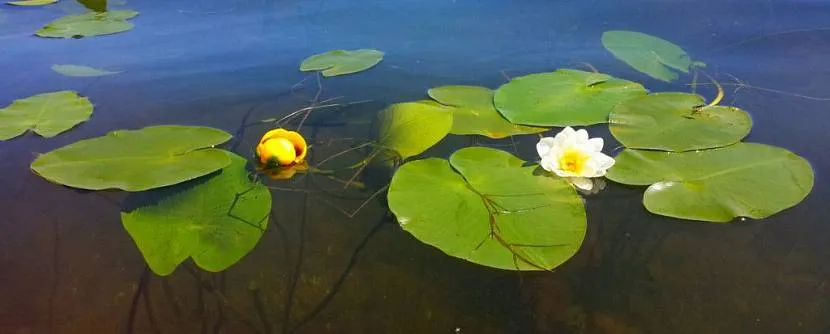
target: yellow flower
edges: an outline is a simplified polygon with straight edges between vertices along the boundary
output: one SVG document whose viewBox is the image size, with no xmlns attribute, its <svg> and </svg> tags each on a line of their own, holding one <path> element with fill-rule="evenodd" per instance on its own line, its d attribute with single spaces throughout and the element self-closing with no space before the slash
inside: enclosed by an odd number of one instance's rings
<svg viewBox="0 0 830 334">
<path fill-rule="evenodd" d="M 267 166 L 289 166 L 303 163 L 307 154 L 308 148 L 305 139 L 297 132 L 279 128 L 267 132 L 262 138 L 256 148 L 256 156 L 260 163 Z"/>
<path fill-rule="evenodd" d="M 553 138 L 549 137 L 542 138 L 537 144 L 537 151 L 542 159 L 540 165 L 546 170 L 552 172 L 561 177 L 565 177 L 575 186 L 581 189 L 590 191 L 593 187 L 593 183 L 590 178 L 605 176 L 607 169 L 614 165 L 615 160 L 601 152 L 604 144 L 602 138 L 589 138 L 587 131 L 583 129 L 576 131 L 570 127 L 566 127 Z"/>
</svg>

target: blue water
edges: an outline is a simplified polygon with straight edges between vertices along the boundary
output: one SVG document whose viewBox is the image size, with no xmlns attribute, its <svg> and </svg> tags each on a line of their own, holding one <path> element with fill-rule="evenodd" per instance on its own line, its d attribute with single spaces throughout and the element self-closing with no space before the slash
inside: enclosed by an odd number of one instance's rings
<svg viewBox="0 0 830 334">
<path fill-rule="evenodd" d="M 824 178 L 830 165 L 828 131 L 830 103 L 830 2 L 795 0 L 653 0 L 601 1 L 390 0 L 134 1 L 115 7 L 139 10 L 135 30 L 111 36 L 64 40 L 33 38 L 32 32 L 57 17 L 84 10 L 69 0 L 45 8 L 0 7 L 0 105 L 41 92 L 72 89 L 90 97 L 97 107 L 91 121 L 48 141 L 31 135 L 0 143 L 0 333 L 791 333 L 827 333 L 830 329 L 829 245 L 823 210 L 830 196 Z M 590 233 L 579 255 L 552 273 L 519 274 L 493 270 L 458 261 L 416 241 L 391 222 L 382 202 L 374 201 L 351 220 L 322 200 L 353 209 L 359 201 L 275 192 L 275 221 L 252 254 L 223 274 L 207 274 L 188 264 L 169 277 L 147 275 L 143 259 L 119 222 L 121 192 L 85 193 L 50 184 L 28 171 L 36 154 L 114 130 L 160 124 L 198 124 L 236 131 L 247 113 L 251 121 L 280 116 L 308 105 L 317 85 L 297 68 L 300 61 L 310 55 L 334 49 L 376 48 L 387 53 L 383 63 L 364 73 L 324 80 L 322 96 L 344 102 L 369 100 L 335 116 L 347 126 L 314 130 L 316 160 L 349 146 L 322 145 L 346 138 L 365 141 L 373 115 L 386 104 L 423 98 L 429 87 L 451 84 L 500 85 L 505 78 L 588 63 L 606 73 L 641 82 L 652 91 L 689 90 L 688 85 L 660 83 L 627 67 L 604 50 L 599 40 L 603 30 L 637 30 L 673 41 L 709 66 L 705 70 L 726 85 L 725 103 L 741 107 L 751 113 L 755 124 L 748 140 L 787 148 L 810 160 L 816 173 L 816 188 L 802 204 L 768 219 L 724 225 L 693 223 L 649 215 L 639 204 L 641 190 L 613 185 L 588 201 Z M 102 78 L 70 78 L 51 72 L 51 64 L 79 64 L 125 72 Z M 246 156 L 264 128 L 249 127 L 236 151 Z M 588 129 L 613 144 L 604 125 Z M 531 159 L 533 137 L 521 149 Z M 715 92 L 705 86 L 699 92 L 711 97 Z"/>
</svg>

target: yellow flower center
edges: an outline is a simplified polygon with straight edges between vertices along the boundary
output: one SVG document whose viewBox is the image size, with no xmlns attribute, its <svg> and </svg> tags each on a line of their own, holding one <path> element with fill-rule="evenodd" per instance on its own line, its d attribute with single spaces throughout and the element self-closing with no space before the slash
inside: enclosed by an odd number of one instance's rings
<svg viewBox="0 0 830 334">
<path fill-rule="evenodd" d="M 578 175 L 582 174 L 591 156 L 579 150 L 573 148 L 569 148 L 564 151 L 560 156 L 559 161 L 559 166 L 561 170 Z"/>
<path fill-rule="evenodd" d="M 294 162 L 297 157 L 297 153 L 293 144 L 291 141 L 285 138 L 273 138 L 264 142 L 264 150 L 269 159 L 276 159 L 279 165 L 288 165 Z"/>
</svg>

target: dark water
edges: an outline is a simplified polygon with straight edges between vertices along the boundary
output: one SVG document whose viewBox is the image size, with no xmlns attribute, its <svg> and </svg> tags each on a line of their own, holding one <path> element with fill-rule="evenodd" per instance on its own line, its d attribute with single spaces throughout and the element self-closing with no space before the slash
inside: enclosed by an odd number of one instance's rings
<svg viewBox="0 0 830 334">
<path fill-rule="evenodd" d="M 91 98 L 97 109 L 90 121 L 49 141 L 32 135 L 0 143 L 0 333 L 741 333 L 830 333 L 830 236 L 823 211 L 830 196 L 823 177 L 828 169 L 830 93 L 830 2 L 813 0 L 653 0 L 597 1 L 394 0 L 132 1 L 122 6 L 142 12 L 133 31 L 112 36 L 74 40 L 46 40 L 29 35 L 50 20 L 82 9 L 68 0 L 48 8 L 0 8 L 0 105 L 41 92 L 74 89 Z M 199 124 L 235 132 L 247 113 L 250 121 L 281 116 L 308 105 L 316 91 L 315 83 L 296 68 L 309 55 L 333 49 L 374 48 L 387 52 L 382 64 L 363 74 L 324 80 L 322 98 L 344 97 L 336 102 L 369 101 L 326 114 L 321 119 L 344 126 L 309 127 L 304 131 L 315 145 L 312 160 L 318 160 L 365 140 L 375 113 L 386 104 L 422 98 L 429 87 L 450 84 L 474 84 L 495 87 L 511 76 L 589 63 L 606 73 L 642 82 L 652 90 L 689 90 L 686 86 L 662 84 L 628 68 L 605 51 L 598 40 L 603 30 L 636 30 L 670 39 L 710 66 L 706 70 L 728 86 L 725 102 L 748 110 L 756 123 L 748 140 L 785 147 L 809 159 L 816 172 L 816 187 L 803 204 L 768 219 L 726 225 L 694 223 L 649 215 L 640 205 L 641 190 L 614 185 L 588 200 L 589 234 L 579 254 L 554 272 L 520 274 L 489 269 L 450 258 L 410 237 L 392 222 L 382 201 L 373 201 L 352 219 L 340 212 L 355 210 L 369 193 L 274 192 L 274 221 L 254 251 L 221 275 L 203 272 L 187 262 L 169 277 L 152 276 L 119 219 L 122 192 L 80 192 L 47 183 L 28 171 L 34 155 L 113 130 L 160 124 Z M 120 75 L 91 79 L 63 77 L 49 70 L 52 64 L 79 64 L 126 71 Z M 338 185 L 308 178 L 273 185 L 303 189 L 330 189 Z M 248 127 L 236 152 L 248 156 L 264 127 Z M 533 159 L 533 137 L 519 143 L 521 155 Z M 436 154 L 470 142 L 452 138 Z M 588 129 L 612 141 L 604 125 Z"/>
</svg>

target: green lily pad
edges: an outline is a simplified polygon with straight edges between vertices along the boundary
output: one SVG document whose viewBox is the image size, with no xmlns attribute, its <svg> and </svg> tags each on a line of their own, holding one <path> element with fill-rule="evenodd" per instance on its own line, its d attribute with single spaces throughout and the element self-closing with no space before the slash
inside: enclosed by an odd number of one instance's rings
<svg viewBox="0 0 830 334">
<path fill-rule="evenodd" d="M 748 113 L 738 108 L 723 106 L 705 106 L 705 100 L 699 95 L 684 93 L 656 93 L 631 99 L 616 106 L 609 116 L 609 128 L 614 137 L 628 148 L 665 150 L 678 152 L 727 146 L 738 142 L 750 132 L 752 121 Z"/>
<path fill-rule="evenodd" d="M 523 161 L 504 151 L 481 147 L 469 147 L 455 152 L 449 160 L 430 158 L 406 163 L 394 174 L 388 193 L 389 206 L 402 228 L 423 242 L 439 249 L 449 255 L 486 266 L 509 270 L 550 270 L 563 263 L 577 252 L 585 236 L 586 218 L 582 200 L 565 180 L 557 177 L 533 175 L 535 167 L 522 167 Z"/>
<path fill-rule="evenodd" d="M 30 130 L 46 138 L 53 137 L 70 129 L 80 123 L 89 119 L 93 111 L 94 107 L 88 98 L 79 96 L 75 91 L 60 91 L 35 95 L 24 99 L 16 100 L 9 106 L 0 110 L 0 141 L 4 141 L 21 135 Z"/>
<path fill-rule="evenodd" d="M 501 115 L 495 108 L 493 101 L 494 91 L 485 87 L 473 86 L 443 86 L 430 89 L 428 93 L 430 97 L 442 104 L 453 107 L 453 123 L 450 133 L 458 135 L 481 135 L 491 138 L 503 138 L 515 135 L 539 133 L 547 130 L 547 128 L 534 127 L 512 124 Z"/>
<path fill-rule="evenodd" d="M 633 31 L 606 31 L 601 38 L 603 46 L 616 57 L 637 70 L 659 80 L 670 82 L 678 78 L 678 73 L 671 69 L 687 73 L 693 64 L 687 53 L 677 45 L 657 37 Z"/>
<path fill-rule="evenodd" d="M 81 65 L 59 65 L 55 64 L 57 65 L 52 65 L 52 70 L 63 75 L 73 77 L 93 77 L 113 75 L 121 73 L 117 71 L 111 71 L 103 70 Z"/>
<path fill-rule="evenodd" d="M 379 113 L 380 124 L 378 145 L 386 149 L 396 152 L 401 159 L 405 159 L 423 152 L 443 139 L 449 132 L 453 122 L 452 109 L 432 101 L 422 101 L 399 103 L 390 106 Z"/>
<path fill-rule="evenodd" d="M 384 53 L 380 51 L 371 49 L 360 49 L 356 50 L 335 50 L 309 57 L 304 60 L 300 67 L 300 71 L 322 71 L 323 77 L 328 77 L 349 74 L 363 71 L 376 65 L 383 59 Z"/>
<path fill-rule="evenodd" d="M 795 205 L 804 199 L 813 188 L 814 174 L 809 163 L 804 159 L 782 148 L 754 143 L 739 143 L 734 145 L 716 149 L 678 153 L 627 149 L 616 156 L 616 164 L 609 170 L 607 177 L 616 182 L 632 185 L 650 185 L 645 193 L 643 201 L 646 208 L 653 213 L 672 217 L 713 222 L 728 222 L 737 217 L 764 218 Z"/>
<path fill-rule="evenodd" d="M 66 16 L 53 21 L 37 31 L 35 34 L 40 37 L 57 38 L 72 38 L 113 34 L 130 30 L 135 26 L 127 20 L 138 15 L 138 12 L 130 10 L 116 10 L 118 11 L 100 12 L 90 12 L 82 14 Z"/>
<path fill-rule="evenodd" d="M 57 0 L 24 0 L 20 1 L 12 1 L 6 2 L 7 5 L 22 6 L 42 6 L 57 3 Z"/>
<path fill-rule="evenodd" d="M 121 213 L 122 223 L 138 247 L 152 271 L 162 276 L 171 274 L 177 266 L 189 257 L 202 269 L 213 272 L 222 271 L 239 261 L 255 247 L 266 228 L 271 207 L 271 194 L 263 184 L 252 182 L 246 169 L 246 159 L 227 152 L 232 163 L 216 174 L 188 185 L 183 189 L 160 189 L 147 192 L 131 194 L 127 201 L 144 202 L 135 209 Z"/>
<path fill-rule="evenodd" d="M 115 188 L 130 191 L 141 191 L 176 184 L 203 176 L 225 167 L 231 162 L 225 151 L 212 147 L 228 141 L 232 136 L 221 130 L 207 127 L 163 125 L 148 127 L 137 130 L 120 130 L 111 132 L 105 136 L 79 141 L 39 156 L 31 165 L 32 170 L 49 181 L 76 188 L 95 190 Z"/>
<path fill-rule="evenodd" d="M 515 78 L 497 90 L 494 97 L 495 106 L 502 115 L 512 123 L 539 126 L 572 126 L 605 123 L 611 110 L 615 105 L 628 99 L 646 94 L 645 88 L 637 83 L 612 77 L 605 74 L 566 69 L 560 69 L 554 72 L 533 74 Z"/>
</svg>

